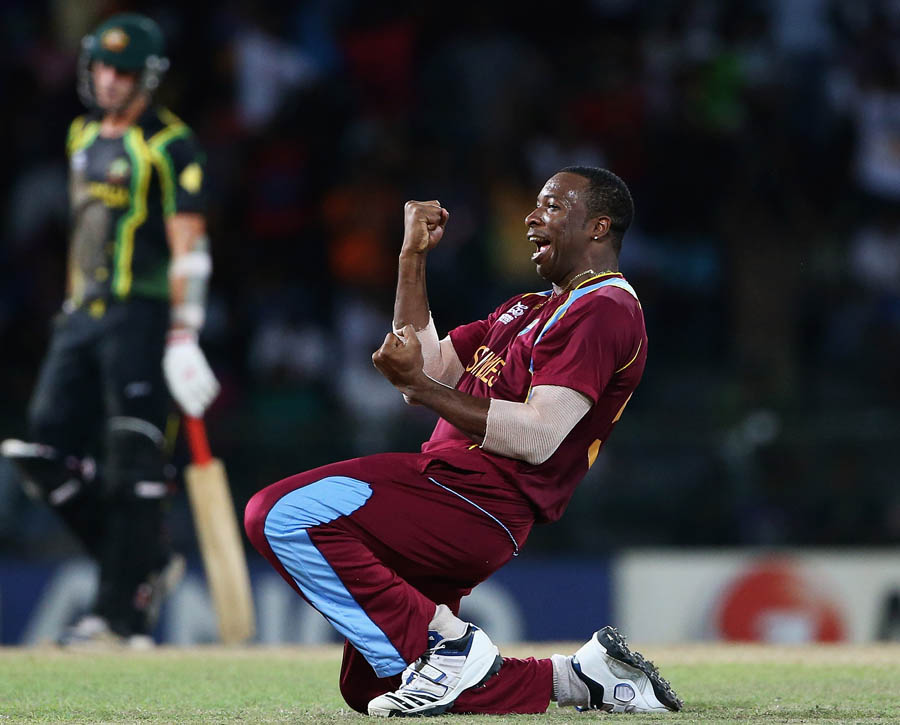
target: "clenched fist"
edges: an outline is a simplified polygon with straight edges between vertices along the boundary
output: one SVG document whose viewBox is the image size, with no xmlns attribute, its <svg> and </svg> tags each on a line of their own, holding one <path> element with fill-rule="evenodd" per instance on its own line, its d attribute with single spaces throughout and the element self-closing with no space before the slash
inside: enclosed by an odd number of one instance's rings
<svg viewBox="0 0 900 725">
<path fill-rule="evenodd" d="M 405 219 L 404 238 L 401 254 L 405 253 L 424 254 L 438 244 L 443 235 L 445 226 L 449 218 L 449 212 L 441 206 L 439 201 L 407 201 L 404 208 Z"/>
<path fill-rule="evenodd" d="M 415 328 L 411 325 L 406 325 L 399 335 L 389 332 L 380 348 L 372 356 L 373 363 L 380 373 L 396 387 L 401 389 L 414 383 L 418 376 L 422 374 L 423 362 L 421 347 L 415 332 Z"/>
</svg>

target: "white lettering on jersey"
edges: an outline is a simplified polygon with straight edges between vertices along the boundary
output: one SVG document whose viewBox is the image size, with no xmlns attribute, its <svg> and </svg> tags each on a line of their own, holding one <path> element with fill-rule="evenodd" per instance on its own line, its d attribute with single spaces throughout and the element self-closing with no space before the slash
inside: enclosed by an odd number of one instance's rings
<svg viewBox="0 0 900 725">
<path fill-rule="evenodd" d="M 507 324 L 522 315 L 528 310 L 528 306 L 520 302 L 518 302 L 498 318 L 501 323 Z"/>
</svg>

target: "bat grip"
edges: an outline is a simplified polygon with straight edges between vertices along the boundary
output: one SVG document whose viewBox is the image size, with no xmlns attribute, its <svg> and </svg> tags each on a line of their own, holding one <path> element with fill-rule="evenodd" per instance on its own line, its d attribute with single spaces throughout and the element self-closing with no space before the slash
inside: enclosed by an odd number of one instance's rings
<svg viewBox="0 0 900 725">
<path fill-rule="evenodd" d="M 198 465 L 204 465 L 212 460 L 212 456 L 209 445 L 204 422 L 201 418 L 197 418 L 189 416 L 184 416 L 185 428 L 192 457 L 194 463 Z"/>
</svg>

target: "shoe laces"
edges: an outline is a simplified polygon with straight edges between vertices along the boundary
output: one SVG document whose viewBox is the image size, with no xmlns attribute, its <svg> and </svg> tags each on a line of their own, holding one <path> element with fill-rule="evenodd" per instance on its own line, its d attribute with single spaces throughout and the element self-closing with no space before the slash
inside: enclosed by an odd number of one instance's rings
<svg viewBox="0 0 900 725">
<path fill-rule="evenodd" d="M 445 666 L 439 667 L 431 663 L 433 659 L 440 658 L 446 642 L 451 641 L 444 638 L 437 632 L 429 630 L 428 637 L 429 648 L 405 670 L 401 689 L 417 688 L 423 686 L 430 690 L 437 688 L 446 690 L 449 686 L 448 680 L 458 675 L 453 669 Z"/>
</svg>

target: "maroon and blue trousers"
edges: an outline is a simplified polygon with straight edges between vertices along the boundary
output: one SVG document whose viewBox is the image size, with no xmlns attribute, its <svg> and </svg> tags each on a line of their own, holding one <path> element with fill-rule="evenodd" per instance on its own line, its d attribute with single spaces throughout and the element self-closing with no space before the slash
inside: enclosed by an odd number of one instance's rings
<svg viewBox="0 0 900 725">
<path fill-rule="evenodd" d="M 288 583 L 315 608 L 346 638 L 340 680 L 341 695 L 352 708 L 364 713 L 370 699 L 399 687 L 401 671 L 426 651 L 428 626 L 439 603 L 458 613 L 461 598 L 512 558 L 527 538 L 535 518 L 522 495 L 483 472 L 462 471 L 422 454 L 380 454 L 332 464 L 284 479 L 256 493 L 245 510 L 245 528 L 252 543 Z M 495 714 L 543 712 L 551 701 L 552 669 L 550 659 L 505 659 L 499 674 L 480 687 L 463 692 L 451 711 Z"/>
</svg>

